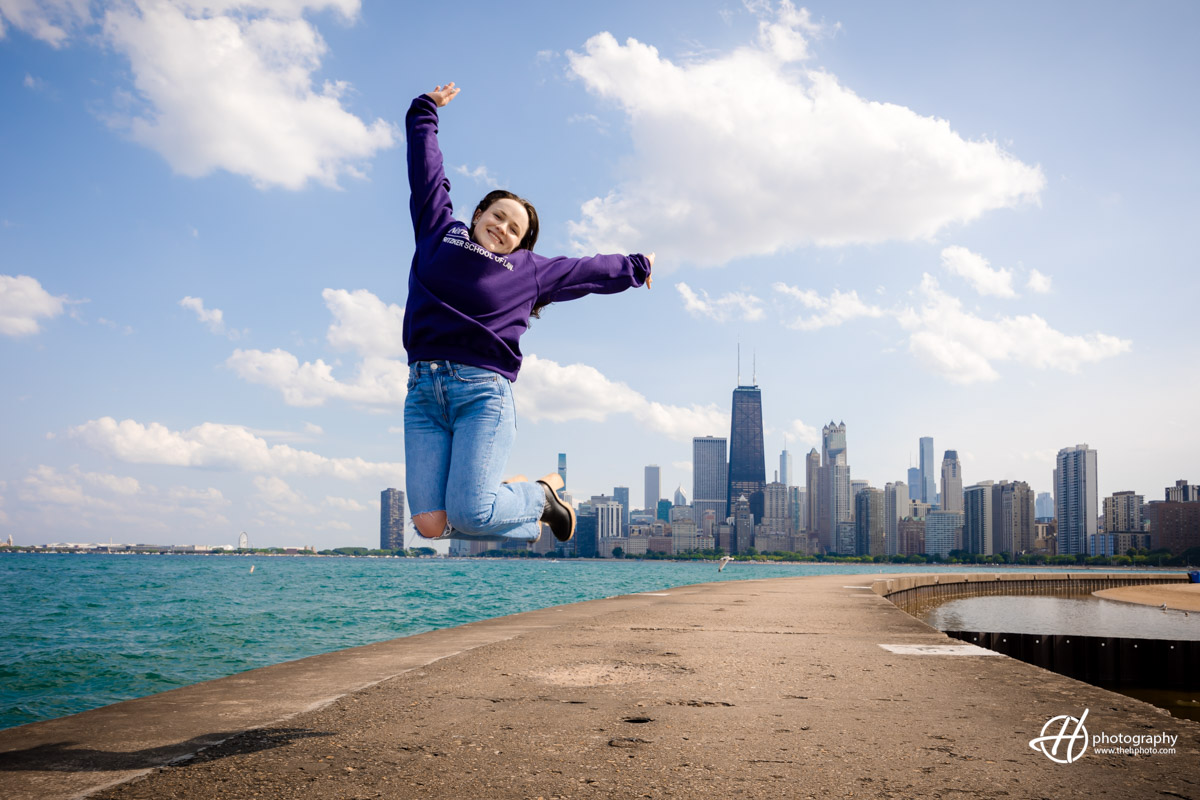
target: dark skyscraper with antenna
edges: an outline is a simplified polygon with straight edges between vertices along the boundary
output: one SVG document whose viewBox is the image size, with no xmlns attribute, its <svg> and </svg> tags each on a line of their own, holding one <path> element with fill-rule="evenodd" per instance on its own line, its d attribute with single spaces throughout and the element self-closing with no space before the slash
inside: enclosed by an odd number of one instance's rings
<svg viewBox="0 0 1200 800">
<path fill-rule="evenodd" d="M 765 466 L 765 456 L 763 436 L 761 393 L 757 385 L 739 386 L 733 392 L 731 429 L 729 448 L 728 488 L 726 514 L 731 514 L 734 505 L 742 494 L 746 496 L 756 523 L 762 521 L 764 508 Z"/>
</svg>

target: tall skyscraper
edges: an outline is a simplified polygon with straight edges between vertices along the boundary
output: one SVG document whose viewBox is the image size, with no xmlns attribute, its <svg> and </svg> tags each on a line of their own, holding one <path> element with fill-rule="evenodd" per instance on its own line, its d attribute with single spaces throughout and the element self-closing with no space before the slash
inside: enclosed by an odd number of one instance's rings
<svg viewBox="0 0 1200 800">
<path fill-rule="evenodd" d="M 693 490 L 692 501 L 697 528 L 702 530 L 706 511 L 713 511 L 716 522 L 723 522 L 727 516 L 727 471 L 726 450 L 727 440 L 720 437 L 705 436 L 693 438 Z"/>
<path fill-rule="evenodd" d="M 1053 497 L 1051 493 L 1047 492 L 1037 493 L 1035 503 L 1036 517 L 1039 519 L 1049 519 L 1055 516 Z"/>
<path fill-rule="evenodd" d="M 630 516 L 630 491 L 628 487 L 616 486 L 613 491 L 613 498 L 622 505 L 622 535 L 628 535 Z"/>
<path fill-rule="evenodd" d="M 815 537 L 818 531 L 819 509 L 820 455 L 814 447 L 805 458 L 805 480 L 807 507 L 804 519 L 804 530 Z"/>
<path fill-rule="evenodd" d="M 405 495 L 402 490 L 390 488 L 381 491 L 381 512 L 380 549 L 391 550 L 405 549 L 404 530 Z"/>
<path fill-rule="evenodd" d="M 761 393 L 757 386 L 738 386 L 733 392 L 727 493 L 728 513 L 732 514 L 733 505 L 741 495 L 745 495 L 749 503 L 750 512 L 756 520 L 761 520 L 763 513 L 763 488 L 766 483 L 765 456 L 763 436 Z"/>
<path fill-rule="evenodd" d="M 994 554 L 993 481 L 988 480 L 969 487 L 964 492 L 964 515 L 962 531 L 962 549 L 974 554 L 989 555 Z"/>
<path fill-rule="evenodd" d="M 844 422 L 837 424 L 831 422 L 822 429 L 822 464 L 820 474 L 820 491 L 818 529 L 818 540 L 825 551 L 835 551 L 840 546 L 845 546 L 845 542 L 838 542 L 838 524 L 851 521 L 853 517 L 850 470 L 848 463 L 846 426 Z"/>
<path fill-rule="evenodd" d="M 563 488 L 558 491 L 559 496 L 564 495 L 568 490 L 569 486 L 567 483 L 567 461 L 565 453 L 558 453 L 558 473 L 563 482 Z"/>
<path fill-rule="evenodd" d="M 780 463 L 778 481 L 786 486 L 790 486 L 795 484 L 795 479 L 792 456 L 785 446 L 780 455 Z"/>
<path fill-rule="evenodd" d="M 953 511 L 963 511 L 963 482 L 959 458 L 956 450 L 946 450 L 942 461 L 941 472 L 942 485 L 940 506 L 942 510 Z"/>
<path fill-rule="evenodd" d="M 909 489 L 910 500 L 921 501 L 921 477 L 919 468 L 915 467 L 909 467 L 907 471 L 907 481 Z"/>
<path fill-rule="evenodd" d="M 1087 552 L 1087 544 L 1097 532 L 1098 503 L 1097 452 L 1084 444 L 1060 450 L 1057 455 L 1054 476 L 1058 553 L 1063 554 L 1078 554 Z"/>
<path fill-rule="evenodd" d="M 1012 482 L 1002 481 L 993 488 L 993 546 L 996 553 L 1008 552 L 1014 556 L 1033 549 L 1035 515 L 1035 498 L 1034 493 L 1028 483 L 1021 481 Z"/>
<path fill-rule="evenodd" d="M 900 553 L 899 544 L 899 521 L 908 515 L 910 504 L 907 485 L 903 482 L 890 482 L 885 485 L 884 494 L 885 508 L 884 512 L 886 529 L 887 555 L 893 555 Z"/>
<path fill-rule="evenodd" d="M 883 490 L 866 488 L 855 495 L 855 520 L 856 542 L 855 551 L 856 555 L 868 555 L 873 556 L 886 554 L 886 528 L 885 495 Z"/>
<path fill-rule="evenodd" d="M 934 443 L 932 437 L 920 437 L 919 442 L 919 448 L 920 457 L 919 466 L 921 478 L 921 500 L 932 505 L 937 503 L 937 491 L 934 473 Z"/>
<path fill-rule="evenodd" d="M 661 472 L 659 466 L 655 465 L 649 465 L 645 467 L 644 480 L 644 507 L 648 513 L 656 513 L 658 502 L 661 498 Z"/>
</svg>

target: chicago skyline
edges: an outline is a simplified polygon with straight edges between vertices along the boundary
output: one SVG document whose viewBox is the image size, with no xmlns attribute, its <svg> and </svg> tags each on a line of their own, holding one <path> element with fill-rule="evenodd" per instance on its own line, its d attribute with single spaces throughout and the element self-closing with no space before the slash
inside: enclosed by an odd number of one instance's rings
<svg viewBox="0 0 1200 800">
<path fill-rule="evenodd" d="M 439 118 L 454 209 L 465 217 L 490 188 L 510 188 L 533 201 L 542 222 L 541 255 L 657 251 L 653 289 L 552 305 L 520 338 L 523 366 L 513 389 L 519 423 L 509 471 L 538 477 L 569 451 L 571 493 L 584 498 L 626 485 L 640 504 L 644 465 L 660 464 L 662 488 L 690 485 L 693 436 L 729 436 L 735 341 L 756 350 L 770 480 L 781 445 L 799 455 L 820 447 L 823 423 L 848 423 L 854 478 L 922 488 L 903 471 L 923 435 L 958 453 L 965 482 L 1019 479 L 1048 494 L 1057 450 L 1086 440 L 1102 455 L 1098 494 L 1134 489 L 1149 498 L 1194 469 L 1200 434 L 1191 422 L 1200 379 L 1189 366 L 1200 323 L 1191 306 L 1197 282 L 1190 245 L 1200 153 L 1193 144 L 1200 111 L 1191 102 L 1200 6 L 1169 0 L 1150 14 L 1102 14 L 1081 3 L 1048 4 L 1035 18 L 1012 4 L 663 3 L 554 6 L 455 30 L 454 42 L 405 34 L 445 24 L 432 4 L 342 4 L 345 15 L 309 4 L 266 4 L 255 12 L 172 2 L 130 27 L 106 25 L 101 3 L 6 3 L 0 41 L 2 132 L 0 203 L 0 341 L 8 390 L 0 398 L 0 540 L 58 542 L 69 530 L 91 539 L 230 541 L 245 529 L 257 544 L 376 545 L 379 491 L 406 486 L 402 427 L 408 362 L 401 338 L 411 257 L 403 118 L 413 96 L 451 78 L 464 92 Z M 293 31 L 313 48 L 272 50 L 260 29 Z M 498 126 L 518 95 L 537 123 Z M 488 46 L 502 40 L 516 72 L 497 71 Z M 670 103 L 646 96 L 670 74 Z M 452 50 L 455 75 L 429 74 Z M 1153 375 L 1152 385 L 1115 378 Z"/>
</svg>

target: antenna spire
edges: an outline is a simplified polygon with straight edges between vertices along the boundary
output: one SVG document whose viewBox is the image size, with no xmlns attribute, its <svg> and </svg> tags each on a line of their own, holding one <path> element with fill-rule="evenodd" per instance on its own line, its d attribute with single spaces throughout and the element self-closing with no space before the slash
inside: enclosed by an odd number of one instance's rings
<svg viewBox="0 0 1200 800">
<path fill-rule="evenodd" d="M 740 387 L 741 384 L 740 381 L 740 339 L 737 344 L 737 383 Z"/>
</svg>

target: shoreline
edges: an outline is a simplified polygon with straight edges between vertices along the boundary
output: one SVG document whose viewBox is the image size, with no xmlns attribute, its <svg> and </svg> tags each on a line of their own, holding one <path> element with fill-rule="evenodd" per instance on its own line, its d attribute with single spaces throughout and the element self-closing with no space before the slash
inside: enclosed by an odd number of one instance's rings
<svg viewBox="0 0 1200 800">
<path fill-rule="evenodd" d="M 1177 585 L 1169 584 L 1153 586 L 1133 586 L 1101 590 L 1093 593 L 1095 596 L 1110 600 L 1145 606 L 1161 607 L 1165 605 L 1165 610 L 1189 612 L 1200 612 L 1200 584 L 1188 584 Z"/>
</svg>

